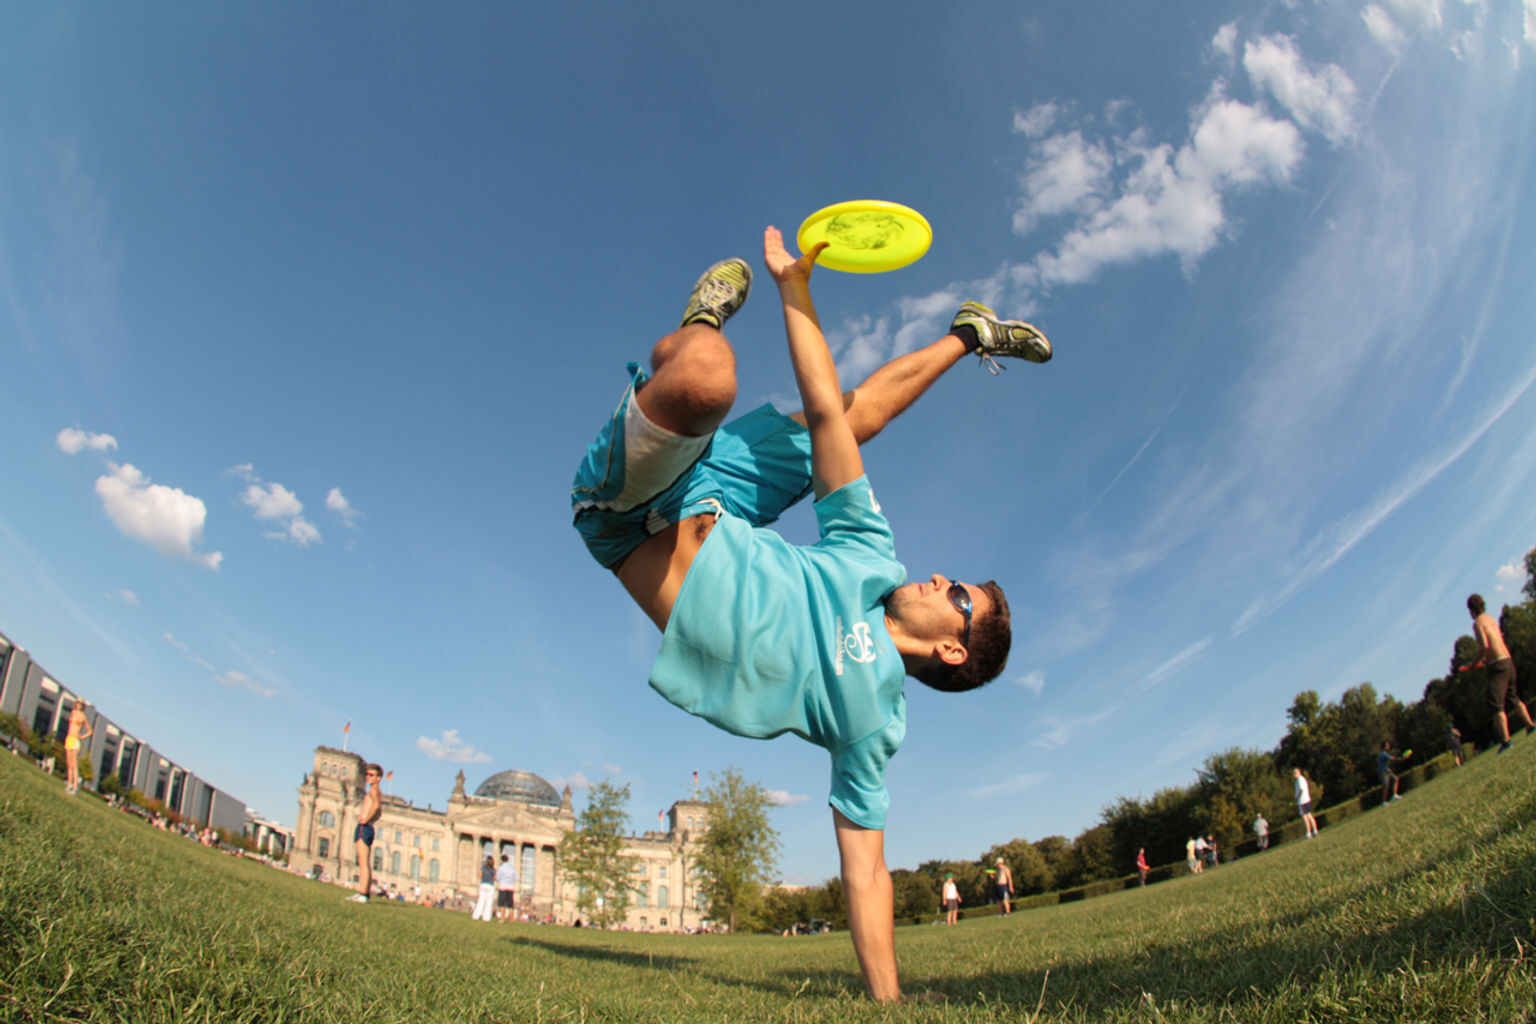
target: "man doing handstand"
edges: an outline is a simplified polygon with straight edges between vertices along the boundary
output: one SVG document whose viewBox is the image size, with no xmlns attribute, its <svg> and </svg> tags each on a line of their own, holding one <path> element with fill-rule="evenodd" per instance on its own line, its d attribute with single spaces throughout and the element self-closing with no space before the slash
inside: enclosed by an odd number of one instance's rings
<svg viewBox="0 0 1536 1024">
<path fill-rule="evenodd" d="M 1012 642 L 1007 603 L 996 583 L 967 584 L 938 575 L 908 584 L 887 523 L 865 477 L 859 445 L 871 438 L 968 352 L 1046 362 L 1050 343 L 1027 323 L 1000 320 L 985 306 L 966 302 L 943 339 L 883 366 L 853 392 L 843 393 L 811 300 L 809 278 L 821 245 L 797 260 L 785 250 L 780 232 L 770 226 L 764 234 L 764 263 L 778 285 L 793 368 L 804 409 L 792 417 L 765 406 L 722 427 L 737 392 L 734 353 L 720 329 L 748 297 L 752 270 L 739 258 L 714 265 L 699 279 L 679 328 L 655 344 L 649 375 L 631 363 L 631 384 L 579 468 L 572 490 L 575 524 L 598 563 L 609 569 L 664 634 L 649 684 L 672 703 L 736 735 L 765 739 L 790 731 L 828 750 L 832 759 L 831 803 L 853 943 L 870 997 L 887 1002 L 900 998 L 894 943 L 892 882 L 884 861 L 885 767 L 905 736 L 904 678 L 908 673 L 937 689 L 954 692 L 979 687 L 1001 672 Z M 766 527 L 813 489 L 821 540 L 811 547 L 792 546 Z"/>
</svg>

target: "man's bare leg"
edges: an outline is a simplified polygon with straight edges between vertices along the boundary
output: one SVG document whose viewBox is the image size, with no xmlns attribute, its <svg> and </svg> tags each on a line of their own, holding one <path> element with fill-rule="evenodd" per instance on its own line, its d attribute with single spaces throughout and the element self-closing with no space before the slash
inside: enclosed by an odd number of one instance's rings
<svg viewBox="0 0 1536 1024">
<path fill-rule="evenodd" d="M 935 382 L 967 353 L 966 345 L 958 336 L 949 334 L 925 347 L 897 358 L 879 368 L 853 390 L 844 393 L 844 404 L 848 420 L 860 445 L 875 437 L 886 425 L 912 405 Z M 791 417 L 802 424 L 806 421 L 800 412 Z"/>
<path fill-rule="evenodd" d="M 371 848 L 361 840 L 356 840 L 355 845 L 360 871 L 360 883 L 358 892 L 365 896 L 370 895 L 371 885 Z"/>
<path fill-rule="evenodd" d="M 734 352 L 724 335 L 717 329 L 701 322 L 681 327 L 658 341 L 651 354 L 652 375 L 637 392 L 635 398 L 641 411 L 655 424 L 677 434 L 698 437 L 712 433 L 724 420 L 734 402 L 737 390 Z"/>
</svg>

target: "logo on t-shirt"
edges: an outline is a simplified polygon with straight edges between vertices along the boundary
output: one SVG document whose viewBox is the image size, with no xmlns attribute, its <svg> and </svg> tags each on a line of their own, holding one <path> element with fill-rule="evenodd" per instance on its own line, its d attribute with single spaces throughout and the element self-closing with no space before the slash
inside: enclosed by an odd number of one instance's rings
<svg viewBox="0 0 1536 1024">
<path fill-rule="evenodd" d="M 877 658 L 877 652 L 870 625 L 864 622 L 855 623 L 845 634 L 842 617 L 838 616 L 836 622 L 837 648 L 835 658 L 835 673 L 840 676 L 843 672 L 844 656 L 858 663 L 871 663 Z"/>
</svg>

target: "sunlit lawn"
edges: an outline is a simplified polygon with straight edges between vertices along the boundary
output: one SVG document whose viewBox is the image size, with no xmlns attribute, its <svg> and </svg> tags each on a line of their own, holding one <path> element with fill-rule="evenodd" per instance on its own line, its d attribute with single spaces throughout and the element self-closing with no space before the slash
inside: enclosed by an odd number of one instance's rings
<svg viewBox="0 0 1536 1024">
<path fill-rule="evenodd" d="M 664 936 L 472 922 L 466 915 L 397 904 L 350 905 L 341 890 L 220 854 L 152 828 L 85 795 L 74 799 L 20 759 L 0 755 L 0 1020 L 29 1021 L 823 1021 L 1428 1021 L 1536 1021 L 1536 967 L 1528 957 L 1536 927 L 1536 741 L 1527 738 L 1504 756 L 1486 755 L 1408 794 L 1403 801 L 1326 829 L 1317 841 L 1293 844 L 1193 877 L 1073 904 L 942 926 L 903 927 L 897 933 L 905 989 L 940 993 L 944 1001 L 888 1009 L 865 1002 L 848 937 Z"/>
</svg>

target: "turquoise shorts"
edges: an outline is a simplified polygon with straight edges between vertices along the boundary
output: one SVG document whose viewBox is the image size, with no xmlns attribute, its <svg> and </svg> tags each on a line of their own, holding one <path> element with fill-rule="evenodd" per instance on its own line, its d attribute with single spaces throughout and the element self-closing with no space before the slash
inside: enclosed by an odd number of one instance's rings
<svg viewBox="0 0 1536 1024">
<path fill-rule="evenodd" d="M 631 381 L 613 415 L 588 447 L 571 488 L 574 524 L 594 558 L 605 568 L 612 568 L 650 536 L 689 516 L 712 512 L 734 515 L 756 526 L 767 526 L 811 491 L 810 435 L 805 427 L 766 404 L 720 427 L 701 454 L 657 494 L 624 509 L 614 507 L 624 489 L 630 447 L 626 445 L 625 420 L 636 391 L 648 377 L 638 363 L 629 363 Z"/>
</svg>

